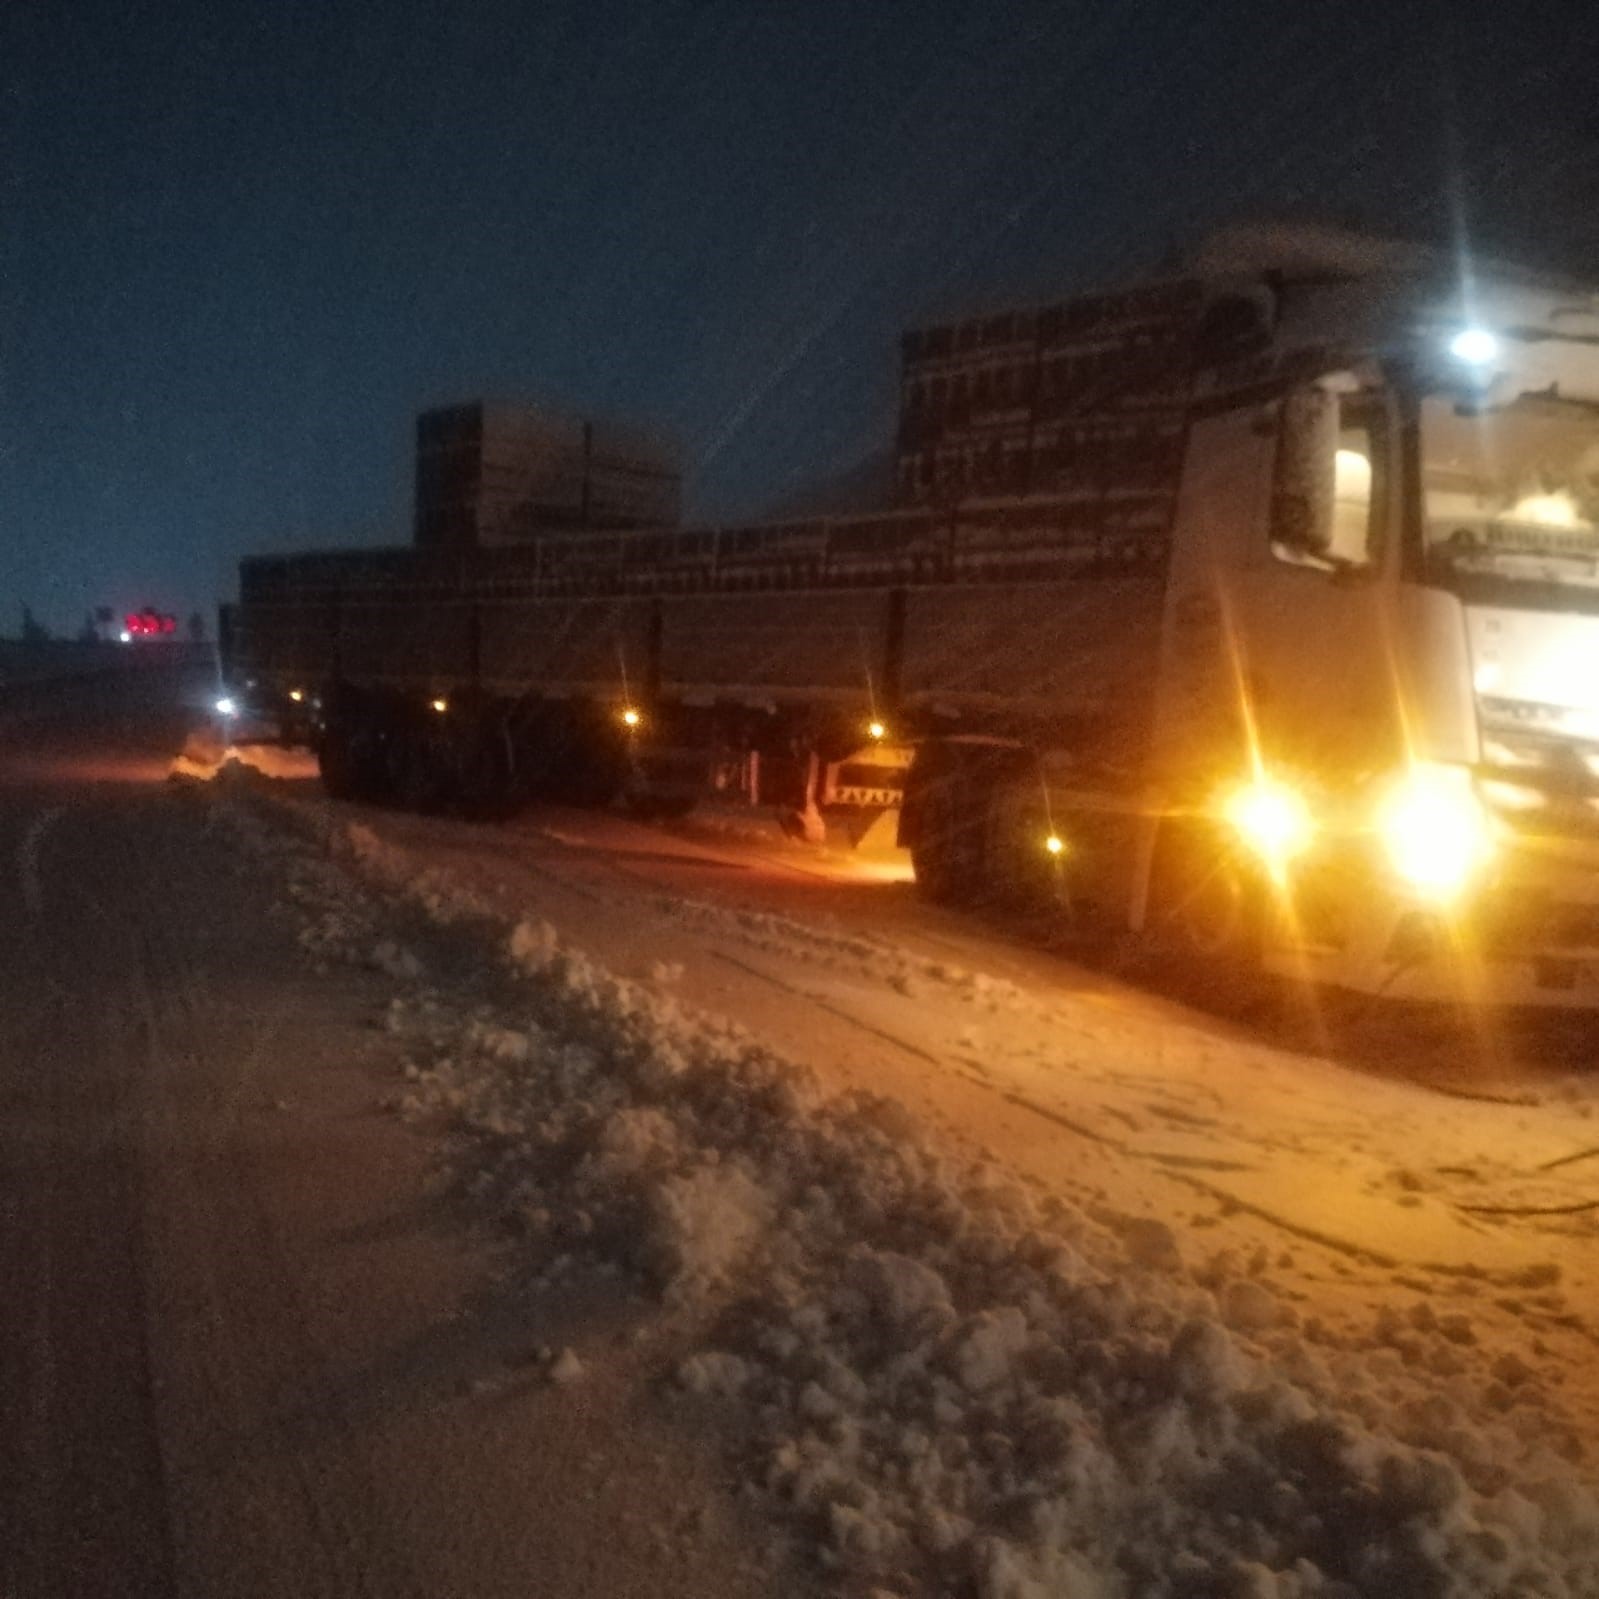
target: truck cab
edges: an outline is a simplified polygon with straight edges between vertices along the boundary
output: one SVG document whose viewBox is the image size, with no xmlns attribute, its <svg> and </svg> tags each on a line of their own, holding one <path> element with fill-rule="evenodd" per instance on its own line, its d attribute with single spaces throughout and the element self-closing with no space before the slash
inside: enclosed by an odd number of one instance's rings
<svg viewBox="0 0 1599 1599">
<path fill-rule="evenodd" d="M 1221 950 L 1253 942 L 1268 965 L 1370 991 L 1593 1004 L 1599 979 L 1599 303 L 1590 292 L 1516 275 L 1461 283 L 1416 270 L 1283 291 L 1257 351 L 1204 373 L 1196 384 L 1172 543 L 1146 811 L 1146 875 L 1130 915 L 1141 926 L 1171 920 L 1192 943 Z"/>
</svg>

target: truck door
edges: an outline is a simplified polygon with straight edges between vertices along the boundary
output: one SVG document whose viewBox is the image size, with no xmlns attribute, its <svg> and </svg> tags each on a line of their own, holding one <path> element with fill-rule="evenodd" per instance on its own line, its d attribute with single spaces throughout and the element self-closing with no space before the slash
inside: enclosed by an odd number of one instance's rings
<svg viewBox="0 0 1599 1599">
<path fill-rule="evenodd" d="M 1398 570 L 1397 408 L 1374 376 L 1336 371 L 1262 401 L 1203 413 L 1193 418 L 1174 528 L 1164 619 L 1155 739 L 1147 799 L 1144 865 L 1129 916 L 1134 926 L 1148 925 L 1150 874 L 1168 876 L 1174 837 L 1186 837 L 1185 853 L 1202 861 L 1219 857 L 1204 835 L 1218 825 L 1226 839 L 1228 797 L 1262 777 L 1294 788 L 1312 812 L 1352 779 L 1389 763 L 1396 720 L 1388 618 Z M 1209 910 L 1189 884 L 1178 887 L 1219 928 L 1237 887 L 1222 867 L 1195 867 L 1191 860 L 1182 870 L 1209 873 L 1216 885 Z M 1152 891 L 1171 899 L 1167 882 Z"/>
<path fill-rule="evenodd" d="M 1397 723 L 1390 622 L 1398 569 L 1397 408 L 1376 375 L 1337 370 L 1291 390 L 1258 418 L 1274 451 L 1266 515 L 1251 532 L 1232 586 L 1240 677 L 1262 762 L 1285 779 L 1336 794 L 1389 762 Z"/>
<path fill-rule="evenodd" d="M 1233 652 L 1238 579 L 1249 567 L 1253 546 L 1261 540 L 1269 511 L 1275 446 L 1272 430 L 1261 428 L 1259 407 L 1235 407 L 1198 414 L 1191 421 L 1175 519 L 1162 630 L 1155 727 L 1146 812 L 1151 819 L 1193 806 L 1238 765 L 1245 744 L 1236 665 Z"/>
<path fill-rule="evenodd" d="M 1193 422 L 1175 524 L 1165 617 L 1153 776 L 1168 804 L 1197 804 L 1219 784 L 1247 775 L 1256 759 L 1284 774 L 1331 781 L 1379 764 L 1393 730 L 1393 687 L 1387 623 L 1396 582 L 1398 503 L 1395 409 L 1384 388 L 1351 372 L 1335 372 L 1260 404 L 1221 411 Z"/>
</svg>

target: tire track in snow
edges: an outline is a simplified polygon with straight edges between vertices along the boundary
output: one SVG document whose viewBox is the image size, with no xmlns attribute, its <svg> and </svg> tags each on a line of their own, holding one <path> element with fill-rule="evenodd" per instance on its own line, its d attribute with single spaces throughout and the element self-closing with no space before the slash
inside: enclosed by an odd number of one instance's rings
<svg viewBox="0 0 1599 1599">
<path fill-rule="evenodd" d="M 750 935 L 742 909 L 722 902 L 691 900 L 648 866 L 666 864 L 658 855 L 619 854 L 546 826 L 527 830 L 523 837 L 553 846 L 555 854 L 537 860 L 527 849 L 479 835 L 441 837 L 436 831 L 419 841 L 402 834 L 399 849 L 445 850 L 470 869 L 485 853 L 514 864 L 524 874 L 629 917 L 642 908 L 616 896 L 612 884 L 631 899 L 641 887 L 648 896 L 645 908 L 661 920 L 669 936 L 688 937 L 710 958 L 840 1024 L 953 1077 L 1020 1112 L 1082 1138 L 1176 1193 L 1202 1196 L 1232 1214 L 1244 1213 L 1271 1230 L 1379 1270 L 1412 1269 L 1450 1273 L 1457 1270 L 1423 1239 L 1412 1253 L 1395 1253 L 1385 1245 L 1323 1226 L 1315 1217 L 1294 1214 L 1241 1190 L 1226 1179 L 1257 1174 L 1262 1169 L 1247 1158 L 1189 1154 L 1140 1144 L 994 1074 L 970 1069 L 960 1053 L 940 1053 L 768 969 L 759 957 L 775 951 Z M 789 915 L 757 909 L 750 914 L 794 933 L 798 947 L 815 952 L 821 967 L 848 968 L 849 944 L 877 945 L 876 937 L 843 932 L 837 949 L 831 936 Z M 1145 1106 L 1161 1119 L 1205 1129 L 1214 1120 L 1160 1105 Z M 1478 1265 L 1491 1281 L 1514 1282 L 1519 1266 L 1498 1270 Z M 1167 1078 L 1130 1072 L 1126 1077 L 1169 1093 Z M 754 944 L 757 956 L 751 959 L 726 947 Z M 686 928 L 676 917 L 685 909 L 695 913 Z M 1040 1006 L 1041 1012 L 1060 1014 L 1054 1006 Z M 912 954 L 918 967 L 928 958 Z M 1116 1107 L 1099 1107 L 1114 1116 Z"/>
</svg>

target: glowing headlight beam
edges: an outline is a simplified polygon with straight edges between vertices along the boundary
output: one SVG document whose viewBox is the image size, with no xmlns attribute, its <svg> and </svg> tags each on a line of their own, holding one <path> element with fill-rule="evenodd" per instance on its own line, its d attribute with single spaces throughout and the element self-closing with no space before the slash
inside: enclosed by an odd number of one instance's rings
<svg viewBox="0 0 1599 1599">
<path fill-rule="evenodd" d="M 239 709 L 236 701 L 232 696 L 224 695 L 218 697 L 214 703 L 214 709 L 217 714 L 225 719 L 232 719 L 238 715 Z"/>
<path fill-rule="evenodd" d="M 1289 863 L 1309 846 L 1315 831 L 1308 808 L 1302 796 L 1283 783 L 1261 776 L 1234 790 L 1223 803 L 1222 813 L 1246 843 L 1264 860 L 1275 878 L 1282 880 Z"/>
<path fill-rule="evenodd" d="M 1456 899 L 1492 853 L 1493 841 L 1486 813 L 1464 768 L 1419 761 L 1392 789 L 1379 807 L 1378 827 L 1394 869 L 1408 885 L 1429 900 L 1442 903 Z"/>
<path fill-rule="evenodd" d="M 1472 366 L 1484 366 L 1494 361 L 1498 356 L 1500 347 L 1498 338 L 1489 330 L 1478 327 L 1467 327 L 1455 334 L 1449 345 L 1450 354 L 1457 360 Z"/>
</svg>

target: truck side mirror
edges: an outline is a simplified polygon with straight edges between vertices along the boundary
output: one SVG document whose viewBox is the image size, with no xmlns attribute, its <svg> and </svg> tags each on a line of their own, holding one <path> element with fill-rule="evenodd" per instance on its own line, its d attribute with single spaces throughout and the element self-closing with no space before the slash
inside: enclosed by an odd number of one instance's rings
<svg viewBox="0 0 1599 1599">
<path fill-rule="evenodd" d="M 1277 458 L 1272 491 L 1271 520 L 1272 542 L 1283 554 L 1319 563 L 1327 558 L 1333 543 L 1340 420 L 1339 396 L 1319 386 L 1307 386 L 1289 393 L 1281 403 Z"/>
</svg>

